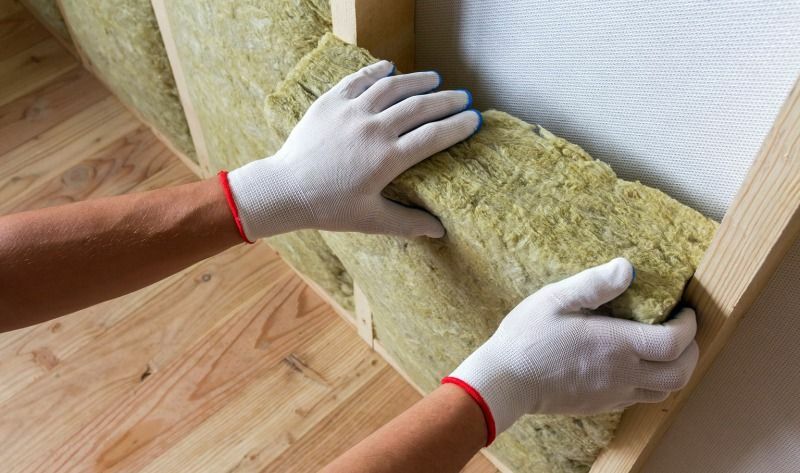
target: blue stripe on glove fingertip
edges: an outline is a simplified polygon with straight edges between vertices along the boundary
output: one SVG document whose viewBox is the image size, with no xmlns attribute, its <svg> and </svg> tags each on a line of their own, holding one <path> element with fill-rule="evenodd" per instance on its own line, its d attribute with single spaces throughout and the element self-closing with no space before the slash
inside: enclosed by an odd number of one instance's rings
<svg viewBox="0 0 800 473">
<path fill-rule="evenodd" d="M 468 109 L 472 108 L 473 102 L 473 96 L 471 92 L 467 89 L 463 88 L 459 89 L 455 89 L 462 92 L 464 92 L 467 96 L 467 103 L 464 108 L 464 110 L 468 110 Z"/>
<path fill-rule="evenodd" d="M 441 74 L 436 70 L 431 70 L 422 72 L 431 72 L 437 75 L 437 79 L 438 79 L 437 85 L 431 89 L 426 93 L 430 93 L 435 91 L 439 88 L 440 88 L 443 83 L 443 78 Z"/>
<path fill-rule="evenodd" d="M 481 112 L 476 109 L 472 108 L 471 108 L 466 111 L 469 111 L 474 112 L 478 117 L 478 124 L 474 131 L 470 136 L 471 137 L 473 136 L 482 128 L 483 124 L 483 117 L 481 113 Z"/>
</svg>

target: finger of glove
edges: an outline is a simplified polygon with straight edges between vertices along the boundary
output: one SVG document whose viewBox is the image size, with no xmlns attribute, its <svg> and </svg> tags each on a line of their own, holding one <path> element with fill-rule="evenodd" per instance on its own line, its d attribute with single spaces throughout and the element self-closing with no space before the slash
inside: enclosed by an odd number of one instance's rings
<svg viewBox="0 0 800 473">
<path fill-rule="evenodd" d="M 445 149 L 471 136 L 480 128 L 482 121 L 481 114 L 477 110 L 471 109 L 456 114 L 441 120 L 427 123 L 405 134 L 398 139 L 398 157 L 391 167 L 387 169 L 391 174 L 392 179 L 414 165 L 436 153 Z"/>
<path fill-rule="evenodd" d="M 582 309 L 595 309 L 621 295 L 632 283 L 634 273 L 632 264 L 625 258 L 616 258 L 604 264 L 590 268 L 563 280 L 546 286 L 542 290 L 545 294 L 554 298 L 560 304 L 562 309 L 573 312 Z"/>
<path fill-rule="evenodd" d="M 412 96 L 392 106 L 379 115 L 399 136 L 424 124 L 441 119 L 462 111 L 469 107 L 471 100 L 469 94 L 464 91 L 443 91 L 434 93 Z"/>
<path fill-rule="evenodd" d="M 427 71 L 392 76 L 382 78 L 369 87 L 359 98 L 364 109 L 374 113 L 378 113 L 407 98 L 432 91 L 440 85 L 441 78 L 437 72 Z"/>
<path fill-rule="evenodd" d="M 634 399 L 636 403 L 655 403 L 665 401 L 670 394 L 670 391 L 662 391 L 645 389 L 641 388 L 637 388 L 634 392 Z"/>
<path fill-rule="evenodd" d="M 690 308 L 683 308 L 675 317 L 662 324 L 651 325 L 627 320 L 616 319 L 615 322 L 620 326 L 621 332 L 632 349 L 644 360 L 657 361 L 671 361 L 679 358 L 693 341 L 697 330 L 695 311 Z"/>
<path fill-rule="evenodd" d="M 378 81 L 385 78 L 393 73 L 395 69 L 394 65 L 389 61 L 383 60 L 363 68 L 345 77 L 338 83 L 337 87 L 341 92 L 344 97 L 351 99 L 359 97 L 374 84 Z"/>
<path fill-rule="evenodd" d="M 676 360 L 665 362 L 659 362 L 643 360 L 640 363 L 640 368 L 635 380 L 632 380 L 633 384 L 641 388 L 659 391 L 673 391 L 681 389 L 686 386 L 690 379 L 698 360 L 699 354 L 699 350 L 696 343 L 692 342 Z"/>
<path fill-rule="evenodd" d="M 427 236 L 433 238 L 440 238 L 444 236 L 445 232 L 444 228 L 438 219 L 431 214 L 423 210 L 408 207 L 381 197 L 381 208 L 374 232 L 406 237 L 412 237 Z"/>
</svg>

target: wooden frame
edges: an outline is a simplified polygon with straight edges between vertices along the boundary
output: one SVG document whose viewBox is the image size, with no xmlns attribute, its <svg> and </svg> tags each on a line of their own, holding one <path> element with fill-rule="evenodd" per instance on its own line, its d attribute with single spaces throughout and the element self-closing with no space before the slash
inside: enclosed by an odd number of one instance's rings
<svg viewBox="0 0 800 473">
<path fill-rule="evenodd" d="M 401 72 L 410 72 L 414 70 L 414 57 L 415 45 L 414 26 L 415 2 L 411 0 L 378 1 L 374 0 L 330 0 L 333 25 L 333 33 L 345 41 L 368 49 L 376 57 L 391 60 Z"/>
<path fill-rule="evenodd" d="M 195 147 L 195 151 L 198 159 L 199 167 L 195 173 L 201 177 L 209 177 L 213 172 L 209 160 L 208 150 L 202 127 L 198 118 L 188 89 L 188 84 L 179 57 L 176 44 L 172 34 L 172 30 L 164 0 L 152 0 L 151 2 L 165 47 L 178 91 L 180 100 L 184 111 L 191 136 Z"/>
<path fill-rule="evenodd" d="M 683 404 L 733 333 L 735 328 L 767 283 L 790 247 L 800 233 L 800 83 L 796 83 L 775 121 L 736 197 L 730 207 L 685 293 L 686 301 L 697 309 L 700 361 L 690 383 L 685 389 L 659 404 L 638 405 L 626 410 L 612 442 L 592 466 L 591 473 L 624 473 L 640 471 L 648 456 Z M 414 0 L 331 0 L 334 33 L 343 39 L 366 48 L 377 56 L 394 61 L 402 71 L 414 71 Z M 202 131 L 192 105 L 164 5 L 165 0 L 152 0 L 189 125 L 201 163 L 200 167 L 180 153 L 176 153 L 197 175 L 204 177 L 210 172 Z M 342 308 L 316 284 L 301 274 L 302 278 L 347 321 L 354 325 L 360 336 L 413 386 L 422 392 L 374 337 L 371 314 L 366 298 L 356 283 L 354 290 L 356 307 L 354 314 Z M 98 75 L 77 44 L 77 51 L 86 68 Z M 483 452 L 502 471 L 511 471 L 487 453 Z M 154 133 L 174 151 L 174 147 L 154 128 Z M 141 119 L 140 113 L 131 111 Z"/>
</svg>

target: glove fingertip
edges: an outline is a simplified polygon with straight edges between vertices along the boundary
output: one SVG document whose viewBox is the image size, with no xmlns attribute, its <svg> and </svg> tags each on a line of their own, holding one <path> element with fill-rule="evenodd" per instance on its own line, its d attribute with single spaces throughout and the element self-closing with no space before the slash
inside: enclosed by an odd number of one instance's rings
<svg viewBox="0 0 800 473">
<path fill-rule="evenodd" d="M 446 234 L 446 230 L 443 225 L 439 223 L 438 225 L 428 230 L 425 235 L 430 238 L 439 239 L 443 238 Z"/>
<path fill-rule="evenodd" d="M 414 227 L 411 237 L 426 237 L 436 239 L 442 238 L 447 233 L 439 220 L 434 216 L 423 210 L 418 210 L 419 214 L 417 214 L 420 219 Z"/>
<path fill-rule="evenodd" d="M 436 85 L 431 91 L 435 90 L 442 86 L 443 82 L 443 77 L 441 73 L 437 70 L 431 70 L 429 71 L 433 73 L 436 75 L 437 79 L 437 83 Z"/>
<path fill-rule="evenodd" d="M 634 282 L 636 275 L 636 271 L 634 266 L 627 258 L 621 257 L 616 257 L 607 264 L 610 266 L 609 271 L 609 280 L 614 287 L 624 290 L 630 287 Z"/>
<path fill-rule="evenodd" d="M 476 116 L 477 114 L 477 125 L 476 125 L 474 130 L 470 136 L 470 137 L 477 133 L 482 128 L 483 124 L 483 116 L 481 112 L 474 108 L 469 108 L 468 111 L 473 112 Z M 472 100 L 471 98 L 470 96 L 470 100 Z"/>
</svg>

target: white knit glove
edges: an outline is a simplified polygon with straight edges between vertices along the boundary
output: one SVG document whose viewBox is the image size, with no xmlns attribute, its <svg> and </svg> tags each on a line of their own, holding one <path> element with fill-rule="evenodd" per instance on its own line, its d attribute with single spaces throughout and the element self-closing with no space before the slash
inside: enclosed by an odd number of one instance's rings
<svg viewBox="0 0 800 473">
<path fill-rule="evenodd" d="M 229 173 L 228 182 L 246 237 L 250 240 L 304 228 L 413 236 L 441 237 L 445 233 L 442 225 L 435 217 L 423 210 L 406 207 L 382 197 L 381 191 L 402 172 L 433 154 L 469 137 L 481 126 L 481 114 L 471 108 L 471 94 L 462 90 L 431 92 L 439 86 L 441 79 L 437 72 L 420 72 L 393 76 L 394 67 L 390 62 L 381 61 L 348 76 L 312 104 L 280 150 L 272 157 L 252 162 Z"/>
<path fill-rule="evenodd" d="M 493 336 L 465 360 L 444 382 L 454 383 L 465 389 L 483 409 L 489 434 L 487 444 L 524 414 L 590 414 L 620 409 L 638 402 L 657 402 L 665 399 L 671 391 L 680 389 L 687 383 L 698 359 L 698 348 L 694 340 L 696 325 L 694 310 L 684 309 L 673 319 L 661 325 L 649 325 L 632 321 L 585 313 L 582 309 L 594 309 L 620 295 L 630 286 L 635 274 L 632 266 L 625 258 L 617 258 L 605 264 L 589 269 L 562 281 L 546 286 L 523 301 L 506 316 Z"/>
</svg>

